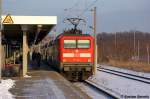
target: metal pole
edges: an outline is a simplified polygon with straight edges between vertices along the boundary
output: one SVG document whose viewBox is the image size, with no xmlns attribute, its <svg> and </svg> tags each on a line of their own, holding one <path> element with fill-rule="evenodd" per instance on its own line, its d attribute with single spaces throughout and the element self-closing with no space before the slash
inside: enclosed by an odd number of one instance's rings
<svg viewBox="0 0 150 99">
<path fill-rule="evenodd" d="M 140 43 L 138 39 L 138 62 L 140 59 Z"/>
<path fill-rule="evenodd" d="M 150 62 L 149 57 L 150 59 L 149 50 L 149 45 L 147 45 L 147 61 L 149 65 Z"/>
<path fill-rule="evenodd" d="M 115 31 L 115 59 L 117 56 L 117 33 Z"/>
<path fill-rule="evenodd" d="M 2 0 L 0 0 L 0 81 L 1 83 L 2 70 Z"/>
<path fill-rule="evenodd" d="M 97 68 L 97 45 L 96 32 L 96 7 L 94 7 L 94 20 L 93 18 L 94 22 L 94 43 L 95 41 L 94 48 L 94 58 L 95 56 L 94 60 L 95 58 L 94 63 L 94 70 L 93 74 L 96 74 Z"/>
<path fill-rule="evenodd" d="M 134 59 L 135 61 L 136 53 L 136 47 L 135 42 L 136 44 L 135 39 L 135 30 L 134 33 Z"/>
</svg>

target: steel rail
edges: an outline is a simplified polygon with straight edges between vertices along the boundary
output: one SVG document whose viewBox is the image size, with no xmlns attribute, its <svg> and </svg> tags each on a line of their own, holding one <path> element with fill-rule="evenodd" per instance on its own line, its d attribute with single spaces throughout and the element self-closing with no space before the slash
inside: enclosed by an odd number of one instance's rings
<svg viewBox="0 0 150 99">
<path fill-rule="evenodd" d="M 106 68 L 100 67 L 96 67 L 98 68 L 107 70 L 112 71 L 119 73 L 120 73 L 132 76 L 136 77 L 147 80 L 150 80 L 150 78 L 149 77 L 145 77 L 133 74 L 129 73 L 122 72 L 117 70 L 114 70 Z"/>
<path fill-rule="evenodd" d="M 148 84 L 150 84 L 150 79 L 145 77 L 138 76 L 133 74 L 126 73 L 114 70 L 102 68 L 100 67 L 98 67 L 97 70 L 111 74 L 123 77 L 134 80 L 142 82 Z"/>
<path fill-rule="evenodd" d="M 110 99 L 120 99 L 121 95 L 119 93 L 115 93 L 111 91 L 107 88 L 107 89 L 103 87 L 101 87 L 95 83 L 89 80 L 85 80 L 84 83 L 92 87 L 98 91 L 101 92 L 110 97 Z"/>
</svg>

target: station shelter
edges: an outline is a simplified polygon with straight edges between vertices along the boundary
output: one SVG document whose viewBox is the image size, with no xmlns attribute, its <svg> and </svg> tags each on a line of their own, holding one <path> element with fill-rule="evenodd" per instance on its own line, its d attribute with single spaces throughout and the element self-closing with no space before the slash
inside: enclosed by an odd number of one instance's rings
<svg viewBox="0 0 150 99">
<path fill-rule="evenodd" d="M 25 76 L 27 72 L 28 68 L 28 59 L 29 51 L 31 50 L 32 46 L 38 44 L 52 29 L 57 23 L 57 17 L 55 16 L 17 16 L 5 15 L 7 16 L 2 16 L 2 28 L 1 35 L 0 54 L 0 64 L 2 67 L 3 70 L 6 66 L 13 65 L 17 67 L 18 66 L 21 64 L 22 66 L 22 75 Z M 23 63 L 20 63 L 21 62 Z"/>
</svg>

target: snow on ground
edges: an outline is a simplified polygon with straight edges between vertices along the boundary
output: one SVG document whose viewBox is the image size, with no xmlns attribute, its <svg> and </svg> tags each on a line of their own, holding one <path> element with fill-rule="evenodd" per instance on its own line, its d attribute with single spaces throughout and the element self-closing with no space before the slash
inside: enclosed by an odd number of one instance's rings
<svg viewBox="0 0 150 99">
<path fill-rule="evenodd" d="M 26 78 L 31 78 L 31 76 L 27 75 L 23 76 Z"/>
<path fill-rule="evenodd" d="M 82 90 L 82 91 L 86 93 L 93 99 L 108 99 L 108 97 L 103 93 L 98 92 L 97 90 L 89 87 L 89 86 L 82 83 L 75 83 L 73 84 Z"/>
<path fill-rule="evenodd" d="M 13 95 L 9 92 L 9 88 L 10 90 L 13 86 L 15 82 L 14 80 L 8 79 L 6 80 L 1 80 L 0 87 L 0 99 L 13 99 Z"/>
<path fill-rule="evenodd" d="M 118 93 L 124 97 L 124 98 L 128 96 L 129 97 L 134 97 L 134 99 L 139 99 L 137 98 L 141 96 L 143 98 L 138 98 L 141 99 L 149 99 L 150 97 L 150 84 L 146 84 L 141 82 L 129 79 L 114 75 L 106 73 L 99 71 L 97 71 L 97 74 L 90 78 L 89 79 L 89 80 L 93 80 L 92 81 L 100 86 L 102 86 L 109 89 L 110 91 L 111 89 L 113 93 Z"/>
<path fill-rule="evenodd" d="M 132 70 L 124 69 L 116 67 L 114 67 L 106 65 L 99 65 L 102 67 L 114 70 L 120 71 L 126 73 L 128 73 L 136 75 L 145 77 L 150 78 L 150 73 L 137 72 Z"/>
</svg>

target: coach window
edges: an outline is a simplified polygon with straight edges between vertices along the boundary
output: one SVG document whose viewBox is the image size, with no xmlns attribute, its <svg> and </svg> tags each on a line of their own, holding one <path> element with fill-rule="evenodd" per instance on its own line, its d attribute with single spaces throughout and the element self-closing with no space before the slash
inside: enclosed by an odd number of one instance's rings
<svg viewBox="0 0 150 99">
<path fill-rule="evenodd" d="M 77 40 L 77 47 L 80 48 L 90 48 L 90 40 Z"/>
<path fill-rule="evenodd" d="M 64 40 L 64 48 L 76 48 L 76 40 Z"/>
</svg>

